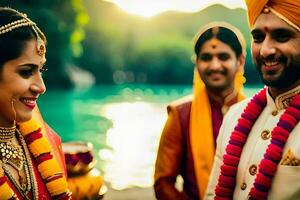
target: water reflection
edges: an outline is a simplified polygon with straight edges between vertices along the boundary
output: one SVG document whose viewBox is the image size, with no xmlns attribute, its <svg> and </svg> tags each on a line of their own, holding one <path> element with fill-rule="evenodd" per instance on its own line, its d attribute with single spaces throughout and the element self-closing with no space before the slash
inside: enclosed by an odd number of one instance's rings
<svg viewBox="0 0 300 200">
<path fill-rule="evenodd" d="M 160 135 L 163 126 L 166 118 L 166 113 L 165 106 L 160 104 L 145 102 L 127 102 L 125 103 L 113 103 L 105 105 L 102 109 L 100 114 L 112 120 L 113 126 L 107 133 L 106 143 L 109 148 L 102 149 L 99 151 L 99 155 L 102 160 L 106 162 L 106 166 L 104 167 L 105 175 L 105 180 L 111 183 L 112 187 L 116 189 L 122 189 L 134 186 L 146 187 L 153 185 L 153 176 L 154 164 L 156 157 L 156 153 Z"/>
<path fill-rule="evenodd" d="M 104 174 L 106 182 L 110 182 L 115 189 L 122 189 L 134 186 L 146 187 L 152 185 L 154 165 L 161 130 L 166 118 L 166 104 L 174 100 L 191 92 L 191 86 L 167 86 L 133 85 L 129 87 L 125 86 L 97 86 L 85 91 L 64 91 L 50 90 L 40 98 L 39 106 L 45 119 L 50 125 L 55 130 L 59 133 L 64 142 L 71 141 L 84 141 L 93 143 L 95 152 L 99 152 L 97 167 Z M 256 87 L 245 89 L 245 95 L 250 96 L 259 89 Z"/>
</svg>

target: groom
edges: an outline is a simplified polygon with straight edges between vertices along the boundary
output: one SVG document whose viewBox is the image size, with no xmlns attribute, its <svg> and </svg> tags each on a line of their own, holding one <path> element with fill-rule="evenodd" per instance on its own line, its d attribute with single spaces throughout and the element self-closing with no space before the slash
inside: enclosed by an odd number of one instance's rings
<svg viewBox="0 0 300 200">
<path fill-rule="evenodd" d="M 205 199 L 273 199 L 300 199 L 300 126 L 299 122 L 300 116 L 300 16 L 300 2 L 296 0 L 247 0 L 249 22 L 251 27 L 252 41 L 252 55 L 262 80 L 267 86 L 251 99 L 243 101 L 232 107 L 224 120 L 220 131 L 214 164 L 206 194 Z"/>
</svg>

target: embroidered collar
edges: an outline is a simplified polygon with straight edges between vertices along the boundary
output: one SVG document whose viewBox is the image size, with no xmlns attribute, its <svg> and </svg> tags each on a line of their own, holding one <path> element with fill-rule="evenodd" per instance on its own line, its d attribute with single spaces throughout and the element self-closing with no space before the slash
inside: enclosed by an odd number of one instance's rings
<svg viewBox="0 0 300 200">
<path fill-rule="evenodd" d="M 216 104 L 220 105 L 223 116 L 226 114 L 230 107 L 231 106 L 235 103 L 237 102 L 238 91 L 234 90 L 224 98 L 224 101 L 222 105 L 219 101 L 215 100 L 213 96 L 208 92 L 207 92 L 209 100 L 215 102 L 216 102 Z"/>
<path fill-rule="evenodd" d="M 280 96 L 276 97 L 275 101 L 275 105 L 277 109 L 277 110 L 281 110 L 287 107 L 291 101 L 292 97 L 293 97 L 298 94 L 300 93 L 300 85 L 296 87 L 291 90 L 289 90 L 289 91 L 279 95 Z"/>
<path fill-rule="evenodd" d="M 238 94 L 236 90 L 233 90 L 233 92 L 229 94 L 229 95 L 225 97 L 224 101 L 224 105 L 223 103 L 221 110 L 222 110 L 223 117 L 224 116 L 232 105 L 237 102 L 237 98 Z"/>
</svg>

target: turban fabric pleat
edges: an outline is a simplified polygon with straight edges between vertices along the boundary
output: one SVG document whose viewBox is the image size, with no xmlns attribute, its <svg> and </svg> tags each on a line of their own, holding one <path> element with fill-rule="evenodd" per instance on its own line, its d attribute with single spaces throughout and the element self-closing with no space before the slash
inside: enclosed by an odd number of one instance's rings
<svg viewBox="0 0 300 200">
<path fill-rule="evenodd" d="M 248 17 L 250 26 L 252 27 L 255 22 L 256 19 L 260 14 L 264 8 L 266 6 L 270 8 L 272 12 L 282 19 L 295 28 L 299 31 L 300 31 L 299 24 L 300 26 L 300 4 L 299 0 L 246 0 L 246 4 L 248 9 Z"/>
</svg>

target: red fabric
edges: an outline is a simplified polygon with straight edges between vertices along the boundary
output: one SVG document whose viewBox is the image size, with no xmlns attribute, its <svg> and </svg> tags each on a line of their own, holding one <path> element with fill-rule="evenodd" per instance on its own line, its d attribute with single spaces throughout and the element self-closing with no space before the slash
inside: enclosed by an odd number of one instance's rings
<svg viewBox="0 0 300 200">
<path fill-rule="evenodd" d="M 61 174 L 57 174 L 49 178 L 47 178 L 46 183 L 48 183 L 55 180 L 63 177 L 63 176 L 62 172 Z"/>
<path fill-rule="evenodd" d="M 35 132 L 30 134 L 26 137 L 25 138 L 26 142 L 28 145 L 32 143 L 34 141 L 38 139 L 43 137 L 42 133 L 38 132 Z"/>
<path fill-rule="evenodd" d="M 216 140 L 218 136 L 221 125 L 223 120 L 222 107 L 218 102 L 213 100 L 214 99 L 209 98 L 211 109 L 212 123 L 213 129 L 214 143 L 216 147 Z"/>
<path fill-rule="evenodd" d="M 63 170 L 65 176 L 67 177 L 67 174 L 65 160 L 64 154 L 62 150 L 61 143 L 61 139 L 54 130 L 45 123 L 45 125 L 47 136 L 52 146 L 53 152 L 58 161 L 60 165 Z"/>
<path fill-rule="evenodd" d="M 4 176 L 2 177 L 0 177 L 0 186 L 8 179 Z"/>
<path fill-rule="evenodd" d="M 53 158 L 53 154 L 52 156 L 50 153 L 47 153 L 43 154 L 39 156 L 38 156 L 36 160 L 37 160 L 37 164 L 39 164 L 47 160 L 49 160 Z"/>
</svg>

